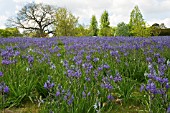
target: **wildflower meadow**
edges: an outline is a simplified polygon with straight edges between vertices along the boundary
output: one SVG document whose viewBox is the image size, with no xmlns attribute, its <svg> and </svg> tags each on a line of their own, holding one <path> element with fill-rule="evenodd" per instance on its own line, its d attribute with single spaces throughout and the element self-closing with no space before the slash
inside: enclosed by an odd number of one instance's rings
<svg viewBox="0 0 170 113">
<path fill-rule="evenodd" d="M 156 37 L 144 38 L 140 37 L 136 38 L 132 37 L 79 37 L 33 38 L 1 38 L 0 41 L 0 108 L 2 111 L 8 108 L 18 108 L 25 105 L 25 103 L 30 103 L 29 105 L 35 105 L 39 113 L 120 113 L 118 112 L 125 113 L 127 112 L 132 113 L 136 112 L 151 113 L 170 113 L 170 67 L 170 36 L 164 37 Z"/>
</svg>

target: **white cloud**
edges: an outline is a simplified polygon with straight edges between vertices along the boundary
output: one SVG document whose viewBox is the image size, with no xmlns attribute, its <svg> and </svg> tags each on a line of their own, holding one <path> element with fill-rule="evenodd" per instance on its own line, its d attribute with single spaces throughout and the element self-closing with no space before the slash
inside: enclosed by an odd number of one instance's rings
<svg viewBox="0 0 170 113">
<path fill-rule="evenodd" d="M 149 21 L 148 22 L 149 25 L 151 25 L 155 23 L 162 24 L 160 23 L 164 23 L 166 27 L 170 28 L 170 18 L 166 18 L 164 19 L 153 19 Z"/>
<path fill-rule="evenodd" d="M 110 20 L 111 26 L 116 26 L 118 23 L 124 21 L 122 22 L 129 23 L 130 13 L 136 4 L 137 5 L 138 5 L 140 10 L 141 10 L 143 17 L 147 23 L 151 24 L 154 23 L 165 23 L 165 26 L 170 27 L 170 12 L 169 14 L 170 8 L 170 0 L 83 0 L 85 1 L 79 0 L 29 0 L 29 2 L 42 3 L 51 4 L 49 5 L 54 5 L 57 7 L 64 7 L 71 11 L 75 16 L 79 17 L 79 22 L 82 23 L 86 24 L 86 25 L 90 23 L 91 16 L 94 15 L 95 15 L 99 23 L 100 19 L 100 17 L 105 9 L 106 10 L 107 10 L 109 14 L 109 18 Z M 12 1 L 16 3 L 15 9 L 16 11 L 15 10 L 16 14 L 28 1 L 26 0 L 14 0 Z"/>
<path fill-rule="evenodd" d="M 169 24 L 166 26 L 170 26 L 169 22 L 168 22 L 164 20 L 169 16 L 170 4 L 170 0 L 135 0 L 137 1 L 131 0 L 88 0 L 83 0 L 85 1 L 77 0 L 64 0 L 60 1 L 50 0 L 35 0 L 36 3 L 41 3 L 41 2 L 55 5 L 59 7 L 65 7 L 70 10 L 73 14 L 79 17 L 80 24 L 81 23 L 89 24 L 91 16 L 94 14 L 95 14 L 99 22 L 100 17 L 104 10 L 106 10 L 109 12 L 110 24 L 114 26 L 123 21 L 127 23 L 129 22 L 130 14 L 135 5 L 138 5 L 142 13 L 145 20 L 148 21 L 152 20 L 154 18 L 160 19 L 165 21 L 164 23 L 167 24 L 165 23 Z"/>
<path fill-rule="evenodd" d="M 0 28 L 3 28 L 1 29 L 5 28 L 5 21 L 9 18 L 6 16 L 0 16 L 0 21 L 1 19 L 0 24 Z"/>
<path fill-rule="evenodd" d="M 30 1 L 26 0 L 12 0 L 17 3 L 30 2 L 35 1 L 33 0 L 28 0 Z"/>
</svg>

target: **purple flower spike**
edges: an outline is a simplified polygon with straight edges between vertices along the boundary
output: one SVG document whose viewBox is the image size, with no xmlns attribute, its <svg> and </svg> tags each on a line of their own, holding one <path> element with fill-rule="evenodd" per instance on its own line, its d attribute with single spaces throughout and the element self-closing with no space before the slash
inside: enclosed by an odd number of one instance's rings
<svg viewBox="0 0 170 113">
<path fill-rule="evenodd" d="M 5 86 L 4 89 L 4 93 L 8 93 L 9 91 L 9 90 L 8 86 Z"/>
<path fill-rule="evenodd" d="M 152 62 L 152 59 L 149 57 L 145 59 L 149 62 Z"/>
<path fill-rule="evenodd" d="M 45 89 L 49 89 L 53 88 L 55 84 L 54 83 L 50 83 L 50 81 L 46 81 L 48 82 L 45 82 L 44 87 Z"/>
<path fill-rule="evenodd" d="M 143 91 L 145 87 L 143 83 L 140 88 L 140 92 L 142 92 Z"/>
<path fill-rule="evenodd" d="M 122 78 L 118 72 L 114 78 L 114 82 L 116 83 L 121 81 L 122 79 Z"/>
<path fill-rule="evenodd" d="M 165 89 L 169 89 L 170 87 L 169 83 L 166 83 L 165 87 L 167 88 Z"/>
<path fill-rule="evenodd" d="M 114 98 L 110 93 L 107 97 L 108 100 L 110 101 L 114 100 Z"/>
<path fill-rule="evenodd" d="M 0 77 L 4 76 L 3 75 L 2 71 L 1 73 L 0 71 Z"/>
<path fill-rule="evenodd" d="M 60 94 L 60 91 L 57 91 L 56 94 L 57 98 Z"/>
<path fill-rule="evenodd" d="M 169 107 L 167 109 L 167 113 L 170 113 L 170 104 Z"/>
<path fill-rule="evenodd" d="M 86 94 L 83 90 L 82 94 L 83 98 L 86 98 Z"/>
</svg>

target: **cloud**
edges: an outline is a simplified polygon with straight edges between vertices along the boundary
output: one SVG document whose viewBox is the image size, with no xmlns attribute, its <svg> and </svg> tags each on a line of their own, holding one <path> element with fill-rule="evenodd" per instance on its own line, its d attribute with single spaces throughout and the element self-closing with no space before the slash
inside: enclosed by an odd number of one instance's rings
<svg viewBox="0 0 170 113">
<path fill-rule="evenodd" d="M 26 0 L 13 0 L 14 2 L 19 3 L 26 3 L 24 2 L 29 3 L 30 3 L 34 1 L 35 0 L 28 0 L 30 1 Z"/>
<path fill-rule="evenodd" d="M 130 14 L 135 5 L 138 5 L 142 13 L 143 17 L 146 21 L 149 21 L 153 19 L 154 18 L 160 19 L 165 21 L 164 23 L 166 23 L 170 26 L 170 24 L 167 22 L 164 20 L 169 16 L 170 4 L 170 0 L 138 0 L 136 1 L 132 0 L 126 1 L 128 0 L 83 0 L 85 1 L 77 0 L 64 0 L 60 1 L 50 0 L 35 0 L 36 3 L 43 3 L 41 2 L 48 4 L 54 4 L 59 7 L 65 7 L 69 10 L 75 15 L 79 17 L 80 24 L 81 23 L 89 24 L 91 16 L 94 14 L 95 14 L 98 20 L 99 21 L 102 14 L 104 10 L 107 10 L 109 12 L 109 16 L 111 25 L 117 25 L 118 23 L 123 21 L 127 23 L 129 22 Z"/>
<path fill-rule="evenodd" d="M 170 27 L 169 17 L 170 5 L 170 0 L 122 0 L 83 0 L 85 1 L 79 0 L 29 0 L 29 2 L 42 3 L 44 3 L 56 6 L 57 7 L 64 7 L 68 9 L 70 11 L 77 17 L 79 17 L 79 21 L 82 25 L 83 23 L 87 25 L 90 24 L 90 20 L 93 14 L 94 15 L 95 15 L 98 21 L 99 22 L 100 22 L 100 18 L 105 9 L 106 10 L 107 10 L 109 14 L 110 24 L 112 26 L 116 26 L 118 23 L 124 21 L 122 22 L 128 23 L 130 18 L 130 14 L 135 5 L 138 5 L 143 17 L 148 24 L 157 22 L 158 24 L 159 22 L 166 23 L 164 24 L 168 27 Z M 18 12 L 28 1 L 26 0 L 6 0 L 6 6 L 3 5 L 4 7 L 3 9 L 6 9 L 10 14 L 14 14 Z M 6 7 L 13 7 L 11 10 L 7 10 L 7 8 Z M 0 13 L 2 15 L 1 10 Z M 12 2 L 13 4 L 13 6 L 12 6 Z M 13 1 L 11 2 L 8 1 Z M 0 2 L 1 3 L 2 0 Z"/>
<path fill-rule="evenodd" d="M 0 20 L 1 20 L 0 24 L 0 28 L 3 28 L 1 29 L 5 28 L 5 22 L 7 18 L 8 20 L 8 17 L 6 16 L 0 16 Z"/>
<path fill-rule="evenodd" d="M 149 21 L 148 22 L 149 25 L 151 25 L 155 23 L 162 24 L 160 23 L 164 23 L 166 27 L 170 28 L 170 18 L 166 18 L 164 19 L 153 19 Z"/>
</svg>

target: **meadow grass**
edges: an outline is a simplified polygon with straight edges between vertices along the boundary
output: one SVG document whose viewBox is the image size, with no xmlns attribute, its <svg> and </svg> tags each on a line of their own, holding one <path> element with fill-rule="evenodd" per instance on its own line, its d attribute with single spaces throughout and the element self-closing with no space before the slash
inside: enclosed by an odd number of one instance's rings
<svg viewBox="0 0 170 113">
<path fill-rule="evenodd" d="M 0 43 L 0 54 L 1 52 L 0 61 L 1 61 L 0 68 L 2 75 L 0 78 L 1 88 L 0 86 L 1 93 L 0 97 L 2 110 L 7 108 L 16 112 L 33 112 L 48 113 L 46 112 L 55 113 L 86 113 L 125 112 L 129 113 L 136 112 L 166 112 L 170 104 L 170 99 L 168 96 L 169 92 L 170 66 L 170 37 L 132 38 L 134 37 L 84 37 L 80 38 L 74 37 L 62 37 L 60 38 L 1 38 Z"/>
</svg>

